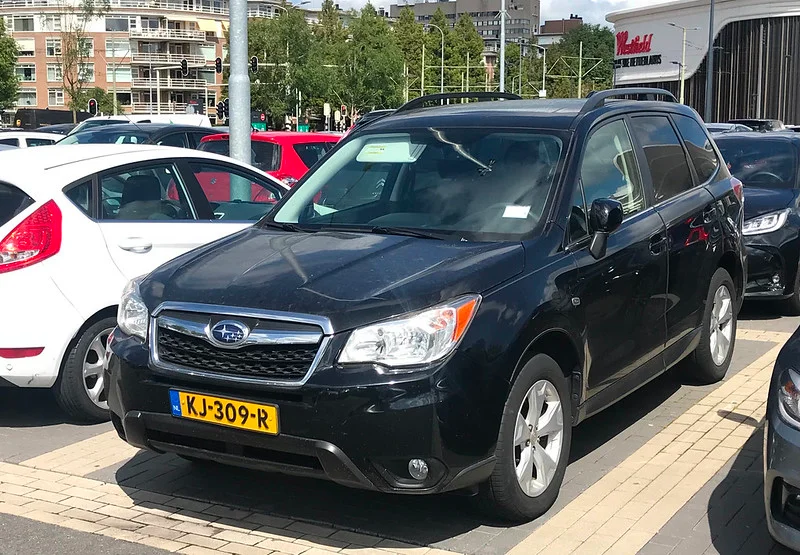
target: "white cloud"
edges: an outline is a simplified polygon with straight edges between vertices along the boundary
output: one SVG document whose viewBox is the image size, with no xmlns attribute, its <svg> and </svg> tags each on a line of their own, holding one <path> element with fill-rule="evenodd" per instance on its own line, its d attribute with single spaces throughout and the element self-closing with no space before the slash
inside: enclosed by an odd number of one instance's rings
<svg viewBox="0 0 800 555">
<path fill-rule="evenodd" d="M 541 7 L 542 21 L 547 20 L 567 18 L 572 14 L 576 14 L 582 17 L 586 23 L 610 25 L 604 20 L 607 13 L 620 10 L 654 5 L 664 3 L 664 0 L 573 0 L 567 3 L 560 0 L 541 0 Z"/>
</svg>

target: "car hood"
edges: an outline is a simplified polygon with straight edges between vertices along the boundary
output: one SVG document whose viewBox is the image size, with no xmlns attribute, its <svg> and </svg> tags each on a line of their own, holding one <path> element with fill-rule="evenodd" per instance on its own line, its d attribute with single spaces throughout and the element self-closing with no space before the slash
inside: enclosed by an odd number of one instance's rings
<svg viewBox="0 0 800 555">
<path fill-rule="evenodd" d="M 785 208 L 792 204 L 797 195 L 797 191 L 792 189 L 776 189 L 753 187 L 745 187 L 744 192 L 744 201 L 745 219 L 750 219 L 768 213 L 780 210 Z"/>
<path fill-rule="evenodd" d="M 467 293 L 483 293 L 522 272 L 524 265 L 524 250 L 521 243 L 480 243 L 443 241 L 396 236 L 345 232 L 285 233 L 253 227 L 179 257 L 154 271 L 140 286 L 143 298 L 151 312 L 163 301 L 200 303 L 324 316 L 330 319 L 335 331 L 342 331 L 395 315 L 425 308 Z"/>
</svg>

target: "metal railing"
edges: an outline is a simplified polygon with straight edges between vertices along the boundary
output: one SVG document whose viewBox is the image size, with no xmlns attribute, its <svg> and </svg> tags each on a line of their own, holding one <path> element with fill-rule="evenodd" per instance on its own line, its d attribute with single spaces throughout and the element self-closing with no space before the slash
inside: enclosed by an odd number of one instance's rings
<svg viewBox="0 0 800 555">
<path fill-rule="evenodd" d="M 191 40 L 205 41 L 206 35 L 204 31 L 196 30 L 166 29 L 164 28 L 145 28 L 141 29 L 132 29 L 129 33 L 130 38 L 155 39 Z"/>
<path fill-rule="evenodd" d="M 142 89 L 194 89 L 204 90 L 209 86 L 208 82 L 202 79 L 189 79 L 165 77 L 160 79 L 150 78 L 133 78 L 131 84 L 131 88 Z"/>
<path fill-rule="evenodd" d="M 131 64 L 160 65 L 180 65 L 182 60 L 186 60 L 188 65 L 192 67 L 202 66 L 206 66 L 206 61 L 205 56 L 193 54 L 161 53 L 133 52 L 131 55 Z"/>
<path fill-rule="evenodd" d="M 228 0 L 215 0 L 211 2 L 194 1 L 146 0 L 109 0 L 110 8 L 160 10 L 209 13 L 213 14 L 228 15 Z M 0 0 L 0 9 L 21 8 L 63 8 L 63 0 Z"/>
<path fill-rule="evenodd" d="M 160 105 L 155 102 L 151 103 L 147 102 L 136 102 L 131 105 L 131 114 L 153 114 L 157 113 L 168 114 L 172 113 L 177 114 L 184 114 L 188 103 L 162 102 Z"/>
</svg>

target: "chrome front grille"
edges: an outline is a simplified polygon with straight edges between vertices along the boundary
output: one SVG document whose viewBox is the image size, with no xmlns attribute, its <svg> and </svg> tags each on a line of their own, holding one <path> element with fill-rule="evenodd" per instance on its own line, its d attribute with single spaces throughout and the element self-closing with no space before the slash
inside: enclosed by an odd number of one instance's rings
<svg viewBox="0 0 800 555">
<path fill-rule="evenodd" d="M 301 385 L 310 377 L 327 343 L 326 331 L 330 330 L 330 323 L 317 317 L 224 307 L 178 303 L 164 303 L 154 314 L 151 320 L 149 339 L 152 365 L 158 369 L 231 380 L 284 385 Z M 222 328 L 227 331 L 231 325 L 237 330 L 244 330 L 223 338 L 236 344 L 225 344 L 211 330 Z"/>
</svg>

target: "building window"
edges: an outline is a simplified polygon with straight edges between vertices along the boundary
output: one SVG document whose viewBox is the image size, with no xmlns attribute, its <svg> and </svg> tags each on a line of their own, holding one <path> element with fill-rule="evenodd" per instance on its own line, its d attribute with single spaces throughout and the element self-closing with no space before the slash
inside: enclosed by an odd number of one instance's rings
<svg viewBox="0 0 800 555">
<path fill-rule="evenodd" d="M 128 39 L 124 38 L 107 38 L 105 42 L 105 57 L 114 57 L 121 58 L 126 57 L 130 50 L 130 43 Z"/>
<path fill-rule="evenodd" d="M 47 64 L 47 82 L 59 82 L 63 81 L 63 75 L 62 66 L 59 64 L 49 63 L 51 64 Z"/>
<path fill-rule="evenodd" d="M 64 93 L 63 89 L 48 89 L 48 106 L 65 106 L 64 97 Z"/>
<path fill-rule="evenodd" d="M 36 89 L 30 89 L 22 88 L 20 90 L 19 97 L 17 102 L 17 106 L 37 106 L 37 96 Z"/>
<path fill-rule="evenodd" d="M 57 38 L 46 38 L 46 56 L 50 57 L 54 57 L 61 56 L 62 52 L 62 44 L 61 39 Z"/>
<path fill-rule="evenodd" d="M 129 31 L 130 26 L 128 17 L 119 17 L 107 16 L 105 20 L 105 30 L 108 32 L 122 32 Z"/>
<path fill-rule="evenodd" d="M 44 30 L 48 31 L 52 31 L 59 32 L 62 30 L 62 22 L 61 15 L 53 15 L 49 14 L 44 16 Z"/>
<path fill-rule="evenodd" d="M 130 106 L 132 102 L 131 92 L 127 91 L 128 92 L 121 92 L 117 91 L 117 99 L 118 103 L 124 106 Z"/>
<path fill-rule="evenodd" d="M 200 48 L 201 53 L 206 61 L 214 61 L 216 57 L 216 46 L 212 44 L 213 45 L 202 45 Z"/>
<path fill-rule="evenodd" d="M 80 48 L 82 52 L 82 57 L 94 57 L 94 38 L 83 38 L 80 42 Z"/>
<path fill-rule="evenodd" d="M 31 38 L 16 38 L 18 53 L 18 57 L 35 57 L 35 39 Z"/>
<path fill-rule="evenodd" d="M 204 80 L 210 84 L 216 84 L 216 72 L 213 70 L 201 70 L 197 73 L 199 73 L 199 78 Z"/>
<path fill-rule="evenodd" d="M 15 71 L 19 81 L 24 82 L 36 82 L 36 68 L 35 64 L 21 64 L 16 66 Z"/>
<path fill-rule="evenodd" d="M 113 65 L 108 65 L 106 69 L 106 81 L 110 83 L 116 79 L 117 82 L 130 82 L 132 75 L 130 66 L 119 66 L 114 69 Z"/>
<path fill-rule="evenodd" d="M 34 16 L 15 16 L 13 20 L 13 31 L 18 32 L 34 31 Z"/>
<path fill-rule="evenodd" d="M 84 82 L 93 83 L 95 80 L 95 72 L 93 63 L 88 63 L 82 65 L 79 72 L 79 79 Z"/>
</svg>

